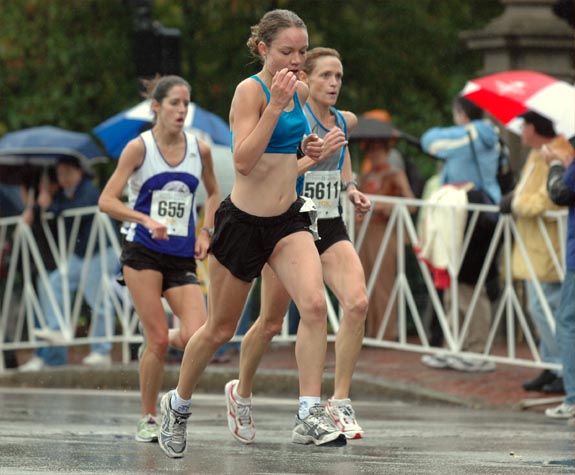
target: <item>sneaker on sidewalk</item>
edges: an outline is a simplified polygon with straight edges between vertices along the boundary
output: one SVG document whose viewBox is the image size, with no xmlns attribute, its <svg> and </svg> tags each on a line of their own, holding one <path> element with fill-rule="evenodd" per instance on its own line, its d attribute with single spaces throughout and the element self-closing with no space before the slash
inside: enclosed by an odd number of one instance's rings
<svg viewBox="0 0 575 475">
<path fill-rule="evenodd" d="M 531 380 L 527 381 L 522 384 L 522 388 L 526 391 L 539 391 L 546 385 L 550 384 L 555 381 L 557 377 L 554 373 L 549 370 L 545 369 L 535 378 Z"/>
<path fill-rule="evenodd" d="M 455 370 L 459 371 L 468 372 L 488 372 L 493 371 L 497 368 L 494 362 L 486 360 L 472 359 L 464 357 L 458 356 L 449 356 L 447 359 L 448 367 Z"/>
<path fill-rule="evenodd" d="M 543 386 L 541 390 L 543 392 L 549 394 L 564 394 L 565 392 L 564 384 L 563 379 L 562 377 L 556 377 L 555 380 L 550 383 Z"/>
<path fill-rule="evenodd" d="M 36 372 L 42 370 L 45 366 L 44 360 L 37 356 L 33 356 L 31 359 L 24 364 L 19 366 L 18 369 L 19 372 Z"/>
<path fill-rule="evenodd" d="M 255 440 L 256 431 L 252 416 L 251 399 L 249 404 L 243 404 L 237 401 L 234 395 L 234 390 L 237 386 L 239 380 L 235 379 L 228 382 L 225 386 L 225 395 L 227 410 L 228 427 L 234 437 L 243 444 L 250 444 Z"/>
<path fill-rule="evenodd" d="M 314 405 L 309 410 L 309 415 L 303 420 L 296 414 L 295 425 L 292 432 L 292 442 L 300 444 L 308 444 L 312 443 L 317 446 L 329 443 L 341 438 L 345 444 L 345 437 L 337 428 L 326 412 L 324 407 L 320 405 Z"/>
<path fill-rule="evenodd" d="M 327 413 L 335 425 L 337 429 L 345 435 L 347 439 L 361 439 L 363 434 L 363 430 L 356 420 L 354 410 L 351 404 L 351 399 L 346 399 L 336 402 L 332 399 L 329 399 L 325 408 Z"/>
<path fill-rule="evenodd" d="M 558 419 L 569 419 L 575 417 L 575 405 L 563 402 L 562 404 L 553 408 L 549 408 L 545 410 L 545 415 L 548 417 Z"/>
<path fill-rule="evenodd" d="M 110 353 L 104 353 L 92 352 L 82 359 L 82 364 L 93 367 L 110 367 L 112 364 L 112 359 Z"/>
<path fill-rule="evenodd" d="M 421 357 L 421 362 L 425 365 L 431 368 L 440 369 L 448 368 L 447 355 L 433 354 L 426 354 Z"/>
<path fill-rule="evenodd" d="M 172 409 L 170 402 L 174 390 L 165 393 L 160 402 L 161 416 L 161 428 L 158 439 L 159 445 L 166 455 L 171 458 L 179 458 L 183 457 L 186 448 L 187 428 L 187 423 L 190 413 L 186 414 L 182 414 Z"/>
<path fill-rule="evenodd" d="M 147 414 L 140 420 L 137 427 L 137 431 L 135 437 L 136 441 L 141 442 L 157 442 L 158 439 L 159 427 L 155 417 L 150 414 Z"/>
</svg>

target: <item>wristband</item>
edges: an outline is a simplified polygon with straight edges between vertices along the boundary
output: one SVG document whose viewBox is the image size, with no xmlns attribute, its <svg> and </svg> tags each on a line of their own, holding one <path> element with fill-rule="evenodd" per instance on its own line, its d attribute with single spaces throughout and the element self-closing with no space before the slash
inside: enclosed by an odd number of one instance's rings
<svg viewBox="0 0 575 475">
<path fill-rule="evenodd" d="M 306 155 L 301 146 L 302 145 L 301 141 L 298 145 L 296 152 L 296 156 L 298 160 L 302 158 Z"/>
<path fill-rule="evenodd" d="M 352 185 L 356 186 L 357 188 L 358 184 L 356 180 L 352 180 L 350 181 L 349 181 L 342 183 L 341 188 L 343 191 L 347 191 L 347 188 Z"/>
<path fill-rule="evenodd" d="M 214 233 L 214 228 L 212 227 L 202 226 L 204 227 L 201 227 L 200 231 L 206 231 L 209 237 L 212 238 L 212 237 Z"/>
</svg>

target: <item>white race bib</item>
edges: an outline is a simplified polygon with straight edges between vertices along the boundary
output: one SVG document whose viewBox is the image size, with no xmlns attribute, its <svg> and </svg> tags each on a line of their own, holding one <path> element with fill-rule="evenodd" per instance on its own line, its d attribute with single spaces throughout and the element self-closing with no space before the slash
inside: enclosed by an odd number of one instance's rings
<svg viewBox="0 0 575 475">
<path fill-rule="evenodd" d="M 154 220 L 167 226 L 169 235 L 180 236 L 184 237 L 188 236 L 188 231 L 192 202 L 193 194 L 176 191 L 155 190 L 152 195 L 152 200 L 150 213 L 150 217 Z"/>
<path fill-rule="evenodd" d="M 310 171 L 305 173 L 304 178 L 303 195 L 312 199 L 316 205 L 319 219 L 334 218 L 339 216 L 340 182 L 341 175 L 339 170 L 325 170 L 323 171 Z"/>
</svg>

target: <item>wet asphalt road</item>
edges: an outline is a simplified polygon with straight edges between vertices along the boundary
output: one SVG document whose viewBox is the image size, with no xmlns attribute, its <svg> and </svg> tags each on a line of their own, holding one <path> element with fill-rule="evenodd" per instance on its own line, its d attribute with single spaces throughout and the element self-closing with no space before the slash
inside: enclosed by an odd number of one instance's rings
<svg viewBox="0 0 575 475">
<path fill-rule="evenodd" d="M 26 389 L 0 388 L 0 475 L 25 474 L 172 474 L 390 474 L 455 475 L 508 474 L 525 475 L 574 474 L 574 428 L 563 421 L 548 420 L 541 413 L 479 410 L 445 406 L 428 406 L 395 402 L 355 403 L 357 415 L 366 432 L 365 439 L 350 442 L 343 448 L 326 448 L 296 445 L 289 441 L 296 405 L 296 400 L 255 397 L 254 415 L 258 430 L 256 444 L 244 446 L 234 440 L 226 429 L 224 395 L 199 395 L 195 397 L 193 413 L 188 426 L 188 448 L 185 458 L 177 460 L 168 459 L 155 444 L 135 443 L 133 436 L 139 412 L 139 397 L 136 392 Z"/>
</svg>

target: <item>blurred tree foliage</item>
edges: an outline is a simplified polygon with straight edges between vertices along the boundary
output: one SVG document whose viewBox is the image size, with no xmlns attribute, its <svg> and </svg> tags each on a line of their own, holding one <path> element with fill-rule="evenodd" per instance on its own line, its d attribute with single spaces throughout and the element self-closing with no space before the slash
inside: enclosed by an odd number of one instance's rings
<svg viewBox="0 0 575 475">
<path fill-rule="evenodd" d="M 0 1 L 0 17 L 2 21 L 0 32 L 0 133 L 36 125 L 53 125 L 80 131 L 89 131 L 106 114 L 117 110 L 118 104 L 131 99 L 137 94 L 137 83 L 132 79 L 134 68 L 131 59 L 131 15 L 125 2 L 114 0 L 30 0 L 4 1 Z"/>
<path fill-rule="evenodd" d="M 467 79 L 480 74 L 481 56 L 467 50 L 458 35 L 461 31 L 480 28 L 504 9 L 498 0 L 154 0 L 152 17 L 166 27 L 177 28 L 182 32 L 182 74 L 193 85 L 192 100 L 227 119 L 230 101 L 238 81 L 260 70 L 260 64 L 250 57 L 246 44 L 252 26 L 267 11 L 274 8 L 286 8 L 297 12 L 308 25 L 310 47 L 323 45 L 337 48 L 342 55 L 345 69 L 344 87 L 337 107 L 358 113 L 375 108 L 387 108 L 399 127 L 416 137 L 433 124 L 451 124 L 450 103 Z M 0 4 L 0 109 L 0 133 L 25 127 L 49 124 L 88 132 L 102 120 L 139 101 L 139 87 L 135 72 L 132 43 L 133 19 L 130 0 L 20 0 L 13 2 L 2 0 Z M 430 160 L 421 160 L 422 168 L 432 171 Z"/>
</svg>

